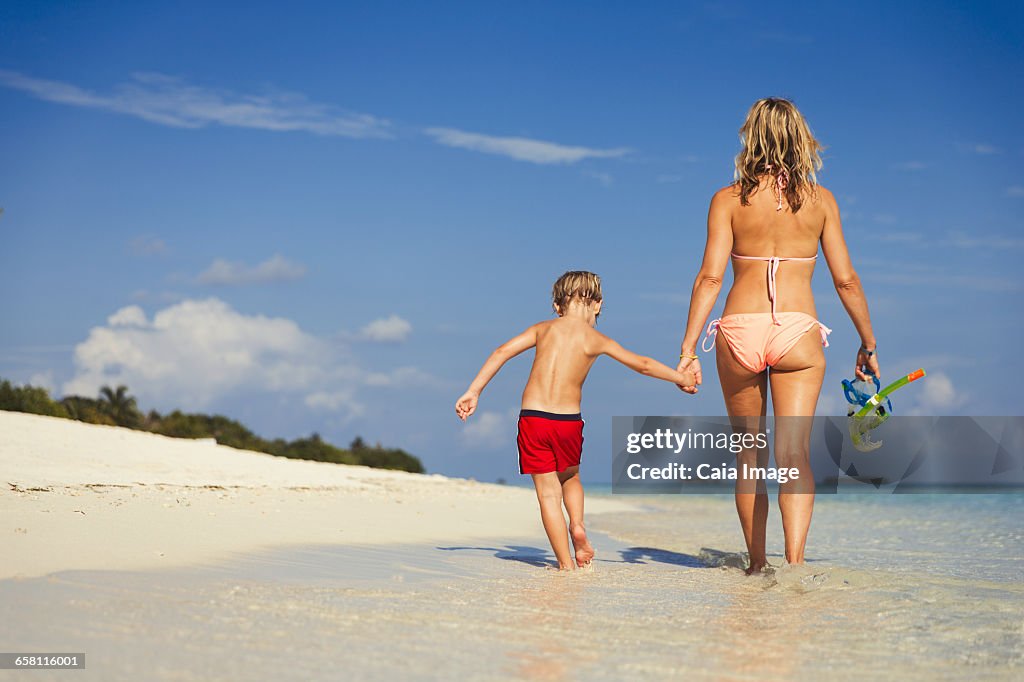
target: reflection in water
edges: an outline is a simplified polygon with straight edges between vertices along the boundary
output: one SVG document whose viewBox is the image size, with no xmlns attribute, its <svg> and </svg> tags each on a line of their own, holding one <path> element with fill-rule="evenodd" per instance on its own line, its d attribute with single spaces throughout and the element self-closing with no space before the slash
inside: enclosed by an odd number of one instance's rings
<svg viewBox="0 0 1024 682">
<path fill-rule="evenodd" d="M 589 657 L 571 642 L 573 633 L 579 629 L 586 616 L 581 607 L 581 596 L 587 576 L 583 570 L 568 573 L 549 570 L 546 574 L 531 578 L 519 593 L 506 595 L 502 601 L 506 607 L 502 610 L 513 632 L 520 632 L 522 636 L 515 646 L 505 651 L 506 668 L 518 678 L 529 680 L 562 680 L 567 678 L 570 670 L 579 667 Z"/>
</svg>

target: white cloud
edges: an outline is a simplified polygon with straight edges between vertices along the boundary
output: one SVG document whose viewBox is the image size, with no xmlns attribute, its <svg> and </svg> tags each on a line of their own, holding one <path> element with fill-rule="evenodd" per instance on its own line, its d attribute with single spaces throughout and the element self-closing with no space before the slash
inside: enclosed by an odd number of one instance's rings
<svg viewBox="0 0 1024 682">
<path fill-rule="evenodd" d="M 93 92 L 72 84 L 35 78 L 11 71 L 0 70 L 0 85 L 26 92 L 42 100 L 69 105 L 103 110 L 129 115 L 154 123 L 177 128 L 196 129 L 212 124 L 235 127 L 275 131 L 302 131 L 318 135 L 357 138 L 390 137 L 388 121 L 370 115 L 357 113 L 310 101 L 302 94 L 275 91 L 255 95 L 191 85 L 179 78 L 155 73 L 136 73 L 129 81 L 116 86 L 108 93 Z"/>
<path fill-rule="evenodd" d="M 372 321 L 360 330 L 358 338 L 369 341 L 390 343 L 405 342 L 412 330 L 412 324 L 395 314 L 388 317 Z"/>
<path fill-rule="evenodd" d="M 314 410 L 332 412 L 343 412 L 349 417 L 361 416 L 365 411 L 364 406 L 358 402 L 353 389 L 330 391 L 317 391 L 306 396 L 303 402 L 306 406 Z"/>
<path fill-rule="evenodd" d="M 201 411 L 222 398 L 245 395 L 248 400 L 271 394 L 318 412 L 338 414 L 343 421 L 365 414 L 359 391 L 375 387 L 398 388 L 443 386 L 441 381 L 414 367 L 400 367 L 381 374 L 360 366 L 344 343 L 307 334 L 293 320 L 240 313 L 215 297 L 203 300 L 186 300 L 157 311 L 150 319 L 138 305 L 127 306 L 110 315 L 106 325 L 94 328 L 74 350 L 75 376 L 61 387 L 64 394 L 94 396 L 102 385 L 126 384 L 143 404 Z"/>
<path fill-rule="evenodd" d="M 1009 197 L 1017 198 L 1024 197 L 1024 186 L 1016 185 L 1007 188 L 1006 195 Z"/>
<path fill-rule="evenodd" d="M 28 380 L 27 385 L 44 389 L 48 392 L 52 394 L 57 386 L 54 378 L 54 374 L 52 370 L 47 370 L 47 371 L 35 373 Z"/>
<path fill-rule="evenodd" d="M 677 183 L 681 182 L 685 179 L 682 175 L 674 174 L 662 174 L 657 176 L 656 182 L 660 184 Z"/>
<path fill-rule="evenodd" d="M 203 272 L 197 276 L 196 281 L 206 285 L 233 286 L 295 280 L 304 277 L 307 271 L 305 266 L 291 261 L 278 254 L 269 259 L 254 266 L 250 266 L 243 263 L 229 261 L 222 259 L 217 259 Z"/>
<path fill-rule="evenodd" d="M 463 131 L 450 128 L 433 127 L 425 129 L 425 133 L 442 145 L 508 157 L 517 160 L 540 164 L 573 164 L 588 158 L 619 158 L 631 152 L 628 148 L 600 149 L 567 145 L 521 137 L 501 137 Z"/>
<path fill-rule="evenodd" d="M 929 372 L 922 381 L 921 391 L 918 395 L 916 407 L 908 411 L 908 414 L 932 416 L 944 416 L 967 402 L 968 396 L 965 391 L 956 389 L 951 379 L 942 371 Z"/>
<path fill-rule="evenodd" d="M 461 438 L 464 445 L 468 447 L 483 448 L 493 448 L 505 445 L 513 447 L 512 426 L 514 420 L 513 416 L 488 411 L 478 413 L 470 416 L 461 433 Z"/>
<path fill-rule="evenodd" d="M 142 308 L 136 305 L 132 305 L 120 309 L 112 315 L 108 317 L 108 324 L 112 327 L 144 327 L 148 325 L 148 321 L 145 313 Z"/>
<path fill-rule="evenodd" d="M 337 348 L 303 332 L 292 320 L 244 315 L 217 299 L 183 301 L 157 312 L 150 322 L 138 306 L 123 307 L 108 319 L 108 326 L 95 327 L 74 352 L 75 376 L 62 387 L 65 394 L 94 395 L 102 384 L 126 384 L 140 397 L 198 410 L 217 398 L 237 390 L 313 392 L 330 381 L 353 382 L 359 373 Z"/>
<path fill-rule="evenodd" d="M 166 253 L 168 249 L 166 244 L 163 240 L 151 235 L 144 235 L 134 238 L 129 246 L 132 253 L 137 256 L 145 256 L 160 255 Z"/>
</svg>

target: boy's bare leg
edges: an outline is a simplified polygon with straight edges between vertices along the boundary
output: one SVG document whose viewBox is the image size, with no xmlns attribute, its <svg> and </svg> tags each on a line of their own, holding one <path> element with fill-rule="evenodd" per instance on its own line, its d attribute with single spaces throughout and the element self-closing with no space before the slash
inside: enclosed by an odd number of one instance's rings
<svg viewBox="0 0 1024 682">
<path fill-rule="evenodd" d="M 591 562 L 595 553 L 587 537 L 583 520 L 584 514 L 584 492 L 579 476 L 579 467 L 575 466 L 558 473 L 558 477 L 561 483 L 564 505 L 569 517 L 569 530 L 575 552 L 576 565 L 582 568 Z"/>
<path fill-rule="evenodd" d="M 543 525 L 551 545 L 559 564 L 559 570 L 570 570 L 574 568 L 572 557 L 569 551 L 569 543 L 565 520 L 562 509 L 563 500 L 561 484 L 557 473 L 551 472 L 543 474 L 532 474 L 537 494 Z"/>
</svg>

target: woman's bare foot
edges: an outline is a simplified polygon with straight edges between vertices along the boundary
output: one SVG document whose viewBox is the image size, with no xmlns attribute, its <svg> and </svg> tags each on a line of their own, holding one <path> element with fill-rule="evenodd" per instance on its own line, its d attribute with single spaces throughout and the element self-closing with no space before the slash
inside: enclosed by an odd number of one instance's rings
<svg viewBox="0 0 1024 682">
<path fill-rule="evenodd" d="M 750 565 L 745 572 L 747 576 L 763 573 L 769 566 L 767 559 L 756 562 L 751 561 Z"/>
<path fill-rule="evenodd" d="M 575 558 L 578 567 L 582 568 L 590 564 L 595 554 L 594 550 L 589 542 L 583 524 L 570 525 L 570 533 L 575 552 Z"/>
</svg>

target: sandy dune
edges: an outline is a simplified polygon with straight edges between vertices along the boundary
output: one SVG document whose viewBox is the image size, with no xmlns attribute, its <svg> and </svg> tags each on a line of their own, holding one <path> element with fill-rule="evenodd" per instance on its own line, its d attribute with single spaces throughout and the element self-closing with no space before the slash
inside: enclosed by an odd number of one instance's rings
<svg viewBox="0 0 1024 682">
<path fill-rule="evenodd" d="M 68 569 L 137 569 L 217 561 L 238 552 L 289 545 L 463 541 L 476 538 L 544 537 L 531 490 L 443 477 L 286 459 L 219 445 L 61 419 L 0 411 L 0 535 L 5 541 L 0 558 L 0 578 L 37 576 Z M 596 499 L 588 507 L 588 514 L 629 509 L 628 504 Z"/>
</svg>

